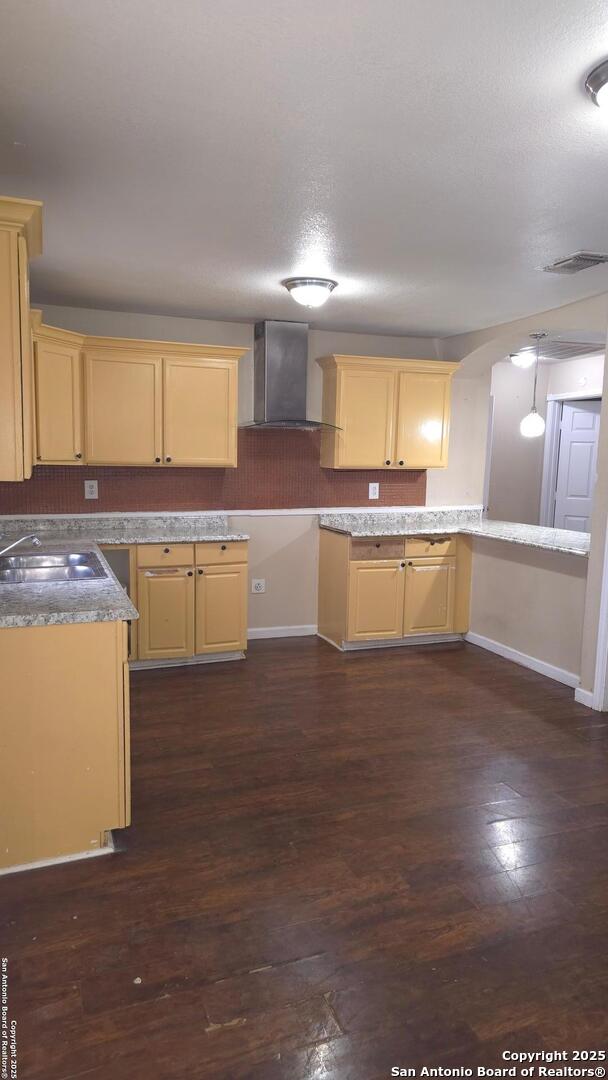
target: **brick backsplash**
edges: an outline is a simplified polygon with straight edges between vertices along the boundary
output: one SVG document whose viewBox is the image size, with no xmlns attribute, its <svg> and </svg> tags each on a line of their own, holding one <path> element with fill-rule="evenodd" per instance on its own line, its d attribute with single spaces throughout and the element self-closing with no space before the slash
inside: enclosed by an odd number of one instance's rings
<svg viewBox="0 0 608 1080">
<path fill-rule="evenodd" d="M 422 471 L 385 472 L 380 470 L 344 471 L 322 469 L 319 464 L 320 433 L 312 431 L 268 429 L 239 431 L 238 469 L 222 469 L 37 466 L 31 480 L 21 483 L 0 483 L 0 513 L 79 513 L 103 511 L 132 511 L 222 509 L 264 509 L 329 506 L 425 505 L 426 473 Z M 99 480 L 99 498 L 96 502 L 84 500 L 83 483 L 85 478 Z M 380 481 L 380 500 L 368 503 L 368 483 Z"/>
</svg>

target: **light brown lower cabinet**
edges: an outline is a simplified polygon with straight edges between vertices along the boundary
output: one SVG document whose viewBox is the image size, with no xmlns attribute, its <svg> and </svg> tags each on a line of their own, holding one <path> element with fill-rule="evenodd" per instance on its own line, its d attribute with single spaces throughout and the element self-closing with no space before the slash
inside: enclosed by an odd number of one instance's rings
<svg viewBox="0 0 608 1080">
<path fill-rule="evenodd" d="M 348 619 L 347 639 L 350 641 L 399 638 L 403 636 L 403 615 L 405 576 L 401 560 L 379 560 L 375 561 L 351 561 L 349 570 Z"/>
<path fill-rule="evenodd" d="M 176 658 L 190 657 L 193 653 L 194 633 L 194 572 L 192 567 L 160 567 L 139 570 L 137 591 L 139 607 L 139 659 Z"/>
<path fill-rule="evenodd" d="M 198 567 L 196 579 L 196 619 L 195 652 L 199 654 L 244 650 L 247 646 L 247 564 L 233 565 L 227 564 Z"/>
<path fill-rule="evenodd" d="M 456 558 L 440 557 L 434 558 L 422 558 L 415 560 L 408 560 L 405 572 L 405 594 L 403 634 L 429 634 L 454 632 L 456 569 Z"/>
<path fill-rule="evenodd" d="M 140 545 L 137 549 L 137 603 L 140 616 L 138 630 L 138 656 L 139 660 L 182 659 L 206 654 L 242 651 L 247 648 L 247 591 L 248 571 L 246 542 L 196 544 L 195 560 L 192 545 Z M 165 559 L 171 565 L 149 565 Z"/>
<path fill-rule="evenodd" d="M 0 869 L 92 851 L 104 847 L 106 831 L 130 824 L 129 691 L 126 624 L 121 622 L 93 623 L 11 628 L 0 628 L 0 679 L 2 686 L 2 722 L 0 734 L 0 757 L 4 765 L 0 794 Z"/>
<path fill-rule="evenodd" d="M 409 539 L 387 538 L 352 539 L 342 534 L 320 530 L 319 606 L 319 634 L 341 647 L 351 642 L 405 640 L 409 637 L 463 633 L 468 630 L 471 563 L 471 540 L 466 536 Z"/>
</svg>

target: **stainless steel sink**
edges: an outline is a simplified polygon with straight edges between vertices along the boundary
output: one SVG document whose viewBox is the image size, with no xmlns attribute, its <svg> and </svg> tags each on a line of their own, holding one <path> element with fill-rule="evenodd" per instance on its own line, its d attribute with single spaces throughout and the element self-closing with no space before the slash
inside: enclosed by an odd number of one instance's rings
<svg viewBox="0 0 608 1080">
<path fill-rule="evenodd" d="M 4 556 L 0 557 L 0 584 L 88 581 L 108 576 L 96 554 L 92 552 L 78 553 L 49 553 L 41 554 Z"/>
</svg>

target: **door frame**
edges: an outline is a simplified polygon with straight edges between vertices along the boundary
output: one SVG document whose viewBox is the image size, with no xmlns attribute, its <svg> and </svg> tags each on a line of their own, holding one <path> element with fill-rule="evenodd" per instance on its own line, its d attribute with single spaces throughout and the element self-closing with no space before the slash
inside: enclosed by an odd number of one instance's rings
<svg viewBox="0 0 608 1080">
<path fill-rule="evenodd" d="M 560 432 L 563 408 L 563 402 L 602 400 L 602 394 L 597 392 L 578 392 L 576 393 L 552 394 L 547 395 L 546 423 L 542 472 L 541 491 L 539 515 L 539 525 L 554 528 L 556 492 L 559 458 Z"/>
</svg>

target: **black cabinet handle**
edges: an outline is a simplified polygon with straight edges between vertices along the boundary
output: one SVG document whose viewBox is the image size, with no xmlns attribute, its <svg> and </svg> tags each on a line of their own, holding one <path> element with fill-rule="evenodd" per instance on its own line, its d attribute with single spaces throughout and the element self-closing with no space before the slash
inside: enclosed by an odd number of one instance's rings
<svg viewBox="0 0 608 1080">
<path fill-rule="evenodd" d="M 155 460 L 156 463 L 160 463 L 161 462 L 161 458 L 160 457 L 156 457 Z"/>
<path fill-rule="evenodd" d="M 227 545 L 226 544 L 222 544 L 221 546 L 221 550 L 226 550 Z"/>
<path fill-rule="evenodd" d="M 170 456 L 167 456 L 165 460 L 169 463 L 173 460 L 172 459 Z"/>
<path fill-rule="evenodd" d="M 76 459 L 81 459 L 82 457 L 82 453 L 76 453 L 75 456 Z"/>
<path fill-rule="evenodd" d="M 404 460 L 399 460 L 399 465 L 402 466 L 404 465 Z"/>
<path fill-rule="evenodd" d="M 202 575 L 204 571 L 202 570 L 204 569 L 199 568 L 197 572 L 198 572 L 199 575 Z"/>
<path fill-rule="evenodd" d="M 410 560 L 408 563 L 409 566 L 412 566 L 413 564 L 412 560 L 411 562 Z"/>
<path fill-rule="evenodd" d="M 390 459 L 387 459 L 385 462 L 386 465 L 390 465 L 391 463 Z"/>
<path fill-rule="evenodd" d="M 406 564 L 405 562 L 401 562 L 400 564 L 401 568 L 404 568 Z"/>
<path fill-rule="evenodd" d="M 379 549 L 381 545 L 379 544 L 381 543 L 377 543 L 376 542 L 375 547 Z"/>
<path fill-rule="evenodd" d="M 193 576 L 193 572 L 194 571 L 191 570 L 187 571 L 187 576 Z"/>
<path fill-rule="evenodd" d="M 165 554 L 170 553 L 170 549 L 169 547 L 165 547 L 163 550 Z"/>
</svg>

